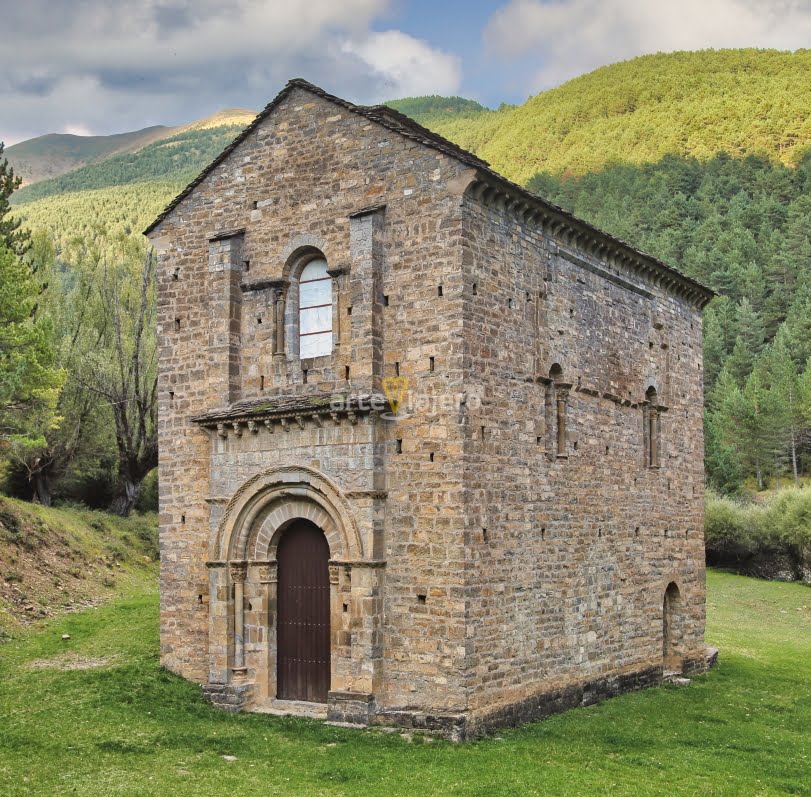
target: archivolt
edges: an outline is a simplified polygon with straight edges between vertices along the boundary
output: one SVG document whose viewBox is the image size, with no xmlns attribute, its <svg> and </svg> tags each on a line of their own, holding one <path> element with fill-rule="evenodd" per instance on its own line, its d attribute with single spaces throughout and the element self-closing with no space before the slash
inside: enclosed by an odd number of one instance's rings
<svg viewBox="0 0 811 797">
<path fill-rule="evenodd" d="M 211 553 L 217 560 L 263 560 L 275 558 L 275 549 L 280 532 L 292 519 L 303 518 L 311 520 L 323 530 L 327 538 L 332 560 L 362 560 L 363 552 L 358 528 L 347 501 L 337 486 L 321 473 L 304 466 L 286 466 L 259 473 L 243 484 L 229 501 L 217 532 Z"/>
</svg>

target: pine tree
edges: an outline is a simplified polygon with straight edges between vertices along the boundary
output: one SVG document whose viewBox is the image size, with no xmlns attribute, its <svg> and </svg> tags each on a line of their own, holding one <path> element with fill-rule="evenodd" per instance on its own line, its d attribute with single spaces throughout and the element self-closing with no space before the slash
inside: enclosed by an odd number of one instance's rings
<svg viewBox="0 0 811 797">
<path fill-rule="evenodd" d="M 0 141 L 0 241 L 17 256 L 22 257 L 28 249 L 30 244 L 30 235 L 28 231 L 23 229 L 19 219 L 10 216 L 10 208 L 9 199 L 12 194 L 21 184 L 21 178 L 15 175 L 7 159 L 3 157 L 4 144 Z"/>
<path fill-rule="evenodd" d="M 29 268 L 0 240 L 0 447 L 10 451 L 19 451 L 44 446 L 45 432 L 58 422 L 54 410 L 65 375 L 54 367 L 54 355 L 50 342 L 50 326 L 47 320 L 32 318 L 38 290 Z"/>
</svg>

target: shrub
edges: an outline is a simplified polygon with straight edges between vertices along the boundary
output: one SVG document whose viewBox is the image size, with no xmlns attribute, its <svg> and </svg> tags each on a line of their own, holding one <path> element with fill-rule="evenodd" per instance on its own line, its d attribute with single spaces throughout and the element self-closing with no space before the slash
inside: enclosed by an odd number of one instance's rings
<svg viewBox="0 0 811 797">
<path fill-rule="evenodd" d="M 705 509 L 705 541 L 708 564 L 732 567 L 748 574 L 771 578 L 811 580 L 811 488 L 783 490 L 765 501 L 747 503 L 742 500 L 723 497 L 708 491 Z"/>
</svg>

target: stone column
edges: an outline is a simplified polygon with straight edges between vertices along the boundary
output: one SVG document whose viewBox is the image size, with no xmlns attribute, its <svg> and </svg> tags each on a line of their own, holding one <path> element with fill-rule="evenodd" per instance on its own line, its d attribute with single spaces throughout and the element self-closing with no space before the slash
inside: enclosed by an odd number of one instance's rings
<svg viewBox="0 0 811 797">
<path fill-rule="evenodd" d="M 277 624 L 276 620 L 278 593 L 278 568 L 276 559 L 262 562 L 257 562 L 259 574 L 259 582 L 263 589 L 265 614 L 264 618 L 266 654 L 264 658 L 265 673 L 257 672 L 257 685 L 265 698 L 274 699 L 276 694 L 277 652 Z"/>
<path fill-rule="evenodd" d="M 649 440 L 649 466 L 652 468 L 659 468 L 659 451 L 658 428 L 659 412 L 657 407 L 651 405 L 648 412 L 649 416 L 649 430 L 648 434 Z"/>
<path fill-rule="evenodd" d="M 336 356 L 340 354 L 340 348 L 344 338 L 342 329 L 344 324 L 344 276 L 347 271 L 344 267 L 329 268 L 327 272 L 332 279 L 333 313 L 333 339 Z"/>
<path fill-rule="evenodd" d="M 555 390 L 557 429 L 557 457 L 562 458 L 567 457 L 566 440 L 566 413 L 569 390 L 567 386 L 557 385 Z"/>
<path fill-rule="evenodd" d="M 273 327 L 274 331 L 273 346 L 273 355 L 285 355 L 285 326 L 286 282 L 282 281 L 277 281 L 270 284 L 272 292 L 273 300 Z"/>
<path fill-rule="evenodd" d="M 247 572 L 247 563 L 242 561 L 229 563 L 230 578 L 234 586 L 234 649 L 232 675 L 235 680 L 243 679 L 247 673 L 244 654 L 244 584 Z"/>
</svg>

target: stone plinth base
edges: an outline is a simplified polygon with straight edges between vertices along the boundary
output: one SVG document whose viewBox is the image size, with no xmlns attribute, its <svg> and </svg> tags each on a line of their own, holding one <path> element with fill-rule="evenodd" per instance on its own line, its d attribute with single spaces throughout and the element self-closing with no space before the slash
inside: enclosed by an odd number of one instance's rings
<svg viewBox="0 0 811 797">
<path fill-rule="evenodd" d="M 205 699 L 213 705 L 224 710 L 234 712 L 245 710 L 250 706 L 253 694 L 253 684 L 244 683 L 230 684 L 204 684 L 202 689 Z"/>
<path fill-rule="evenodd" d="M 374 711 L 374 698 L 373 694 L 345 691 L 329 691 L 328 696 L 328 707 L 327 714 L 329 722 L 347 723 L 357 725 L 369 725 Z"/>
</svg>

